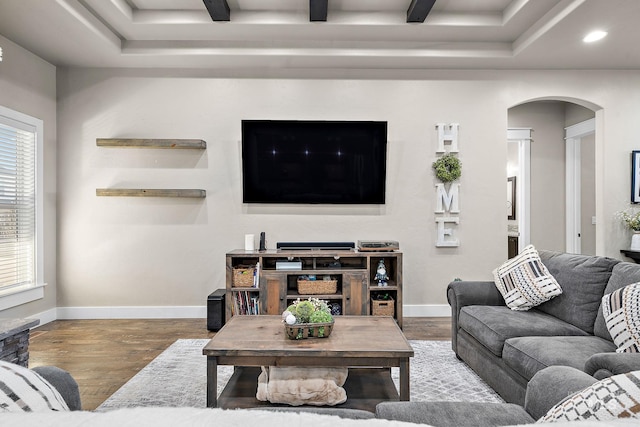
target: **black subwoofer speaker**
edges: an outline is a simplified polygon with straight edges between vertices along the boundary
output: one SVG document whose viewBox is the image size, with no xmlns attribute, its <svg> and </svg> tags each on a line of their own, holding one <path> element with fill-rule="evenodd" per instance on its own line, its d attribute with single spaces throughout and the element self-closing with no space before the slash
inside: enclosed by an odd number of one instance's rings
<svg viewBox="0 0 640 427">
<path fill-rule="evenodd" d="M 226 289 L 219 289 L 208 295 L 207 306 L 207 330 L 218 331 L 225 323 L 225 301 Z"/>
</svg>

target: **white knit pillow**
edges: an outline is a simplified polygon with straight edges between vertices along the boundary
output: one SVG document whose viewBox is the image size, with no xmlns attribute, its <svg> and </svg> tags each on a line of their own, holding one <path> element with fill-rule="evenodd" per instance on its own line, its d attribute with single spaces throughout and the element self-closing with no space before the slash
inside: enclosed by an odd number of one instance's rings
<svg viewBox="0 0 640 427">
<path fill-rule="evenodd" d="M 504 263 L 493 271 L 495 284 L 502 295 L 507 306 L 513 310 L 523 311 L 528 310 L 549 300 L 562 293 L 561 287 L 542 262 L 534 245 L 528 245 L 520 254 Z"/>
<path fill-rule="evenodd" d="M 537 422 L 542 423 L 561 421 L 570 421 L 587 420 L 594 421 L 611 420 L 619 418 L 640 418 L 640 371 L 634 371 L 626 374 L 621 374 L 606 378 L 566 398 L 552 408 Z"/>
<path fill-rule="evenodd" d="M 28 412 L 51 411 L 68 411 L 69 409 L 65 401 L 56 389 L 47 381 L 35 372 L 24 367 L 4 361 L 0 361 L 0 412 Z"/>
<path fill-rule="evenodd" d="M 606 325 L 613 340 L 617 347 L 616 352 L 636 353 L 640 352 L 640 283 L 635 283 L 626 286 L 602 297 L 602 305 L 603 313 Z"/>
</svg>

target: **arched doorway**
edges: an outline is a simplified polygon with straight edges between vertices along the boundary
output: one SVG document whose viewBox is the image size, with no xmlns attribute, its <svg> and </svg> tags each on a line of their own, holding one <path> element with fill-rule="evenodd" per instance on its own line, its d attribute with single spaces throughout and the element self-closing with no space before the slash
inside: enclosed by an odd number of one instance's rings
<svg viewBox="0 0 640 427">
<path fill-rule="evenodd" d="M 546 98 L 528 101 L 514 106 L 508 110 L 508 153 L 507 177 L 515 177 L 516 186 L 517 216 L 508 221 L 510 244 L 514 234 L 518 236 L 518 246 L 520 250 L 530 242 L 539 248 L 573 253 L 598 254 L 597 221 L 598 202 L 597 185 L 598 174 L 596 153 L 602 141 L 597 141 L 596 126 L 601 117 L 601 108 L 584 100 Z"/>
</svg>

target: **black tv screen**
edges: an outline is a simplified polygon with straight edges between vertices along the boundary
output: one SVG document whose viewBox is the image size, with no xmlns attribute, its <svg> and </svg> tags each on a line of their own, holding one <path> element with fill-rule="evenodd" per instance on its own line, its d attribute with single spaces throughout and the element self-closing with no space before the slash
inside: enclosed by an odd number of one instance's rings
<svg viewBox="0 0 640 427">
<path fill-rule="evenodd" d="M 373 121 L 298 121 L 242 120 L 242 151 L 243 203 L 363 204 L 385 204 L 387 122 Z"/>
</svg>

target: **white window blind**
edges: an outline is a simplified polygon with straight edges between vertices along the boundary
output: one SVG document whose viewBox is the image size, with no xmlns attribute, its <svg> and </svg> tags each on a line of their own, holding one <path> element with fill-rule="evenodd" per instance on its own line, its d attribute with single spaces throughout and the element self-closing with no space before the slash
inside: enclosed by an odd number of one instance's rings
<svg viewBox="0 0 640 427">
<path fill-rule="evenodd" d="M 18 286 L 35 285 L 36 281 L 36 147 L 37 132 L 35 126 L 8 118 L 0 115 L 0 290 Z"/>
</svg>

